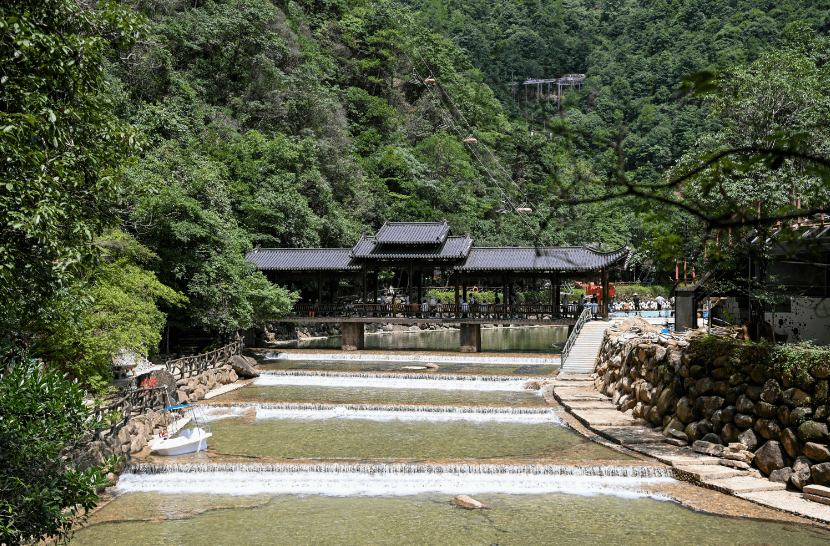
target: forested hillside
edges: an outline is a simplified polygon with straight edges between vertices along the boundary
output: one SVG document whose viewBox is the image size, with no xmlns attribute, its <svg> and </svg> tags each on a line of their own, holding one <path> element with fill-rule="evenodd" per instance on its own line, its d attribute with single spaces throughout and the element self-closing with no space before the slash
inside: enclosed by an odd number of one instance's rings
<svg viewBox="0 0 830 546">
<path fill-rule="evenodd" d="M 700 223 L 664 203 L 628 196 L 612 199 L 627 184 L 660 185 L 683 157 L 684 169 L 705 159 L 706 143 L 737 143 L 741 130 L 729 101 L 676 93 L 683 76 L 702 70 L 744 71 L 743 108 L 759 108 L 754 61 L 782 82 L 800 82 L 789 95 L 824 101 L 827 62 L 824 34 L 830 2 L 675 0 L 556 1 L 326 0 L 291 2 L 276 0 L 134 0 L 85 7 L 63 0 L 16 0 L 4 8 L 0 44 L 7 67 L 0 102 L 4 105 L 2 147 L 12 166 L 0 180 L 0 204 L 8 218 L 2 255 L 4 338 L 87 376 L 106 369 L 109 355 L 119 347 L 152 352 L 164 325 L 228 333 L 286 309 L 293 297 L 253 272 L 243 255 L 255 246 L 352 246 L 363 231 L 376 229 L 385 220 L 448 220 L 456 232 L 470 231 L 479 245 L 576 244 L 632 245 L 640 263 L 659 263 L 660 255 L 648 241 L 683 234 L 691 257 L 699 248 Z M 556 77 L 568 72 L 586 74 L 584 90 L 558 99 L 508 84 L 531 77 Z M 70 157 L 71 175 L 42 179 L 39 170 L 42 158 Z M 797 57 L 806 49 L 819 51 L 804 66 L 763 56 L 782 47 Z M 822 133 L 823 106 L 809 110 L 812 122 L 779 126 Z M 77 38 L 61 58 L 53 56 L 51 32 Z M 71 181 L 73 201 L 51 199 L 55 181 Z M 25 17 L 44 7 L 55 15 L 52 27 Z M 72 155 L 79 138 L 90 146 L 90 156 Z M 791 187 L 776 202 L 794 195 Z M 53 208 L 55 201 L 76 207 Z"/>
</svg>

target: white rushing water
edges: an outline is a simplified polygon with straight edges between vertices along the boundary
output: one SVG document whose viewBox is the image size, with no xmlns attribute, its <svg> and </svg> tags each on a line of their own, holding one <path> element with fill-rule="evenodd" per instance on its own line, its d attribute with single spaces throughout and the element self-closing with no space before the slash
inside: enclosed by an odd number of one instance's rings
<svg viewBox="0 0 830 546">
<path fill-rule="evenodd" d="M 229 406 L 206 406 L 204 420 L 209 421 L 247 415 L 253 410 L 257 419 L 344 419 L 382 421 L 458 421 L 515 423 L 528 424 L 548 423 L 565 426 L 564 422 L 549 408 L 475 407 L 439 406 L 406 406 L 306 404 L 276 403 L 274 404 L 237 404 Z"/>
<path fill-rule="evenodd" d="M 517 379 L 513 377 L 497 376 L 448 376 L 437 374 L 398 374 L 334 372 L 264 372 L 253 383 L 259 386 L 295 386 L 299 385 L 327 387 L 406 389 L 477 391 L 534 392 L 525 388 L 528 381 L 539 380 L 550 380 L 550 378 L 527 378 Z M 541 389 L 535 393 L 541 394 Z"/>
<path fill-rule="evenodd" d="M 664 498 L 657 494 L 642 492 L 639 488 L 648 485 L 673 482 L 669 469 L 639 466 L 618 467 L 608 466 L 574 467 L 552 465 L 530 466 L 506 465 L 372 465 L 136 465 L 129 467 L 119 480 L 117 490 L 125 492 L 197 493 L 246 495 L 259 494 L 317 494 L 339 496 L 411 495 L 428 492 L 451 494 L 481 494 L 485 493 L 536 494 L 559 492 L 584 495 L 609 494 L 633 498 L 646 496 Z"/>
</svg>

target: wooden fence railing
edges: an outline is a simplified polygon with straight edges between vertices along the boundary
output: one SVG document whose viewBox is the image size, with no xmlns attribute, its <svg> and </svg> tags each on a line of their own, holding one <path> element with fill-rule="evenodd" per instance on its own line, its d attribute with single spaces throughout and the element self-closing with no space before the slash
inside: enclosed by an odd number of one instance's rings
<svg viewBox="0 0 830 546">
<path fill-rule="evenodd" d="M 474 319 L 496 319 L 501 320 L 513 318 L 527 320 L 577 319 L 581 310 L 577 304 L 563 305 L 529 304 L 503 304 L 481 303 L 444 304 L 438 303 L 431 305 L 427 303 L 416 304 L 329 304 L 300 303 L 293 306 L 292 318 L 302 319 L 307 317 L 314 318 L 320 317 L 401 318 Z"/>
<path fill-rule="evenodd" d="M 243 346 L 242 340 L 238 340 L 218 349 L 197 355 L 167 361 L 165 365 L 167 369 L 177 380 L 197 375 L 207 370 L 215 368 L 224 363 L 233 356 L 241 355 Z"/>
<path fill-rule="evenodd" d="M 142 387 L 123 391 L 118 399 L 105 406 L 97 406 L 92 410 L 93 430 L 93 439 L 102 440 L 117 434 L 129 421 L 135 414 L 141 415 L 147 411 L 169 407 L 172 401 L 168 398 L 167 386 Z M 215 350 L 201 354 L 168 361 L 164 365 L 176 379 L 191 377 L 209 369 L 213 369 L 227 361 L 230 357 L 241 354 L 243 345 L 241 340 Z"/>
</svg>

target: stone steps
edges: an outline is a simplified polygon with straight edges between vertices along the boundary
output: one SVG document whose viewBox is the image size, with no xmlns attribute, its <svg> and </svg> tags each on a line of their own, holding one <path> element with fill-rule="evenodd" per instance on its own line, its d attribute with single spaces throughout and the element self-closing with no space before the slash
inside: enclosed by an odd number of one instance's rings
<svg viewBox="0 0 830 546">
<path fill-rule="evenodd" d="M 742 476 L 747 476 L 748 472 L 717 465 L 689 465 L 685 466 L 674 466 L 679 478 L 684 479 L 690 479 L 701 482 L 711 480 L 719 480 Z"/>
<path fill-rule="evenodd" d="M 736 495 L 769 491 L 777 491 L 786 489 L 786 484 L 778 482 L 773 482 L 765 479 L 748 476 L 737 476 L 723 479 L 711 479 L 701 480 L 701 483 L 707 487 L 732 495 Z"/>
</svg>

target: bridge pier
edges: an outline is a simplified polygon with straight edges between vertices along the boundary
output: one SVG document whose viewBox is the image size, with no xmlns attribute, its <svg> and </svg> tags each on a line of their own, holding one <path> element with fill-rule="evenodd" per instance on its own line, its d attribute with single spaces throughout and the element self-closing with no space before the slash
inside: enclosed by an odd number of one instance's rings
<svg viewBox="0 0 830 546">
<path fill-rule="evenodd" d="M 460 324 L 460 351 L 463 353 L 472 353 L 481 352 L 481 328 L 480 324 Z"/>
<path fill-rule="evenodd" d="M 364 349 L 364 324 L 361 322 L 342 322 L 341 325 L 342 329 L 341 344 L 342 351 L 355 351 Z"/>
</svg>

